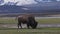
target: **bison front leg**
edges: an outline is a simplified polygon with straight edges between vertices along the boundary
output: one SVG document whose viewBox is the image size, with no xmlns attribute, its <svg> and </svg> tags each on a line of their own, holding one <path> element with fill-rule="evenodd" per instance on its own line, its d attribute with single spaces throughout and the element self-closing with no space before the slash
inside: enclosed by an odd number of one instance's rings
<svg viewBox="0 0 60 34">
<path fill-rule="evenodd" d="M 27 24 L 27 28 L 29 29 L 29 24 Z"/>
</svg>

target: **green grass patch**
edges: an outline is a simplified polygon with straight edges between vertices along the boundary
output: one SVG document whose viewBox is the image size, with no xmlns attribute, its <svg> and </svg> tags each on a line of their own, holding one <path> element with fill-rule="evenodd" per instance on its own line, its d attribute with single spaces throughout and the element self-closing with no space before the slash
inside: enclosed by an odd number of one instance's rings
<svg viewBox="0 0 60 34">
<path fill-rule="evenodd" d="M 60 28 L 58 27 L 43 27 L 41 28 L 31 29 L 23 28 L 18 30 L 30 30 L 28 31 L 32 30 L 30 31 L 34 30 L 38 31 L 39 30 L 60 30 Z M 1 27 L 0 30 L 17 30 L 17 28 L 13 28 Z"/>
<path fill-rule="evenodd" d="M 0 18 L 0 24 L 12 24 L 17 23 L 17 20 L 13 17 L 2 17 L 4 18 Z"/>
<path fill-rule="evenodd" d="M 47 19 L 37 19 L 36 21 L 43 24 L 49 23 L 48 24 L 60 23 L 60 18 L 49 18 Z"/>
<path fill-rule="evenodd" d="M 52 30 L 48 28 L 46 29 L 20 29 L 18 30 L 13 28 L 9 28 L 5 30 L 4 29 L 0 30 L 0 34 L 60 34 L 60 30 L 59 30 L 55 29 L 57 30 Z M 54 29 L 53 27 L 52 29 Z"/>
<path fill-rule="evenodd" d="M 11 24 L 18 23 L 17 19 L 14 18 L 16 17 L 0 17 L 0 24 Z M 44 19 L 36 19 L 37 22 L 40 23 L 44 24 L 49 23 L 49 24 L 56 23 L 60 23 L 60 18 L 48 18 Z"/>
</svg>

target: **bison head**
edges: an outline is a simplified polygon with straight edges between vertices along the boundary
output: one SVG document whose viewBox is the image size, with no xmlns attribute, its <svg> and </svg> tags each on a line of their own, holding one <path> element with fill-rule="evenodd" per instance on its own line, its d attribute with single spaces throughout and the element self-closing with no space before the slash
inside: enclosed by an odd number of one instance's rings
<svg viewBox="0 0 60 34">
<path fill-rule="evenodd" d="M 35 21 L 31 26 L 34 30 L 37 26 L 38 24 L 38 22 Z"/>
</svg>

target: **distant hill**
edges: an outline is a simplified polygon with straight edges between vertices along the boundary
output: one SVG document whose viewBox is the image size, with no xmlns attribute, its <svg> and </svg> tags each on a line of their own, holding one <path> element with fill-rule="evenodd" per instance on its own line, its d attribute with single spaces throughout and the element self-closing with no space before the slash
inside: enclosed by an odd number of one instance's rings
<svg viewBox="0 0 60 34">
<path fill-rule="evenodd" d="M 0 6 L 0 13 L 23 13 L 25 11 L 23 10 L 22 8 L 21 10 L 22 6 L 18 6 L 10 5 L 2 5 L 4 6 Z"/>
</svg>

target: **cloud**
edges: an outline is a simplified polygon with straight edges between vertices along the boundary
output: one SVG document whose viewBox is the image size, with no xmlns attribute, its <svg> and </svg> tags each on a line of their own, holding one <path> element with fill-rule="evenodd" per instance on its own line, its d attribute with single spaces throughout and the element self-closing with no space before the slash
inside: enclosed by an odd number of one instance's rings
<svg viewBox="0 0 60 34">
<path fill-rule="evenodd" d="M 33 0 L 4 0 L 4 3 L 12 2 L 16 3 L 17 2 L 20 2 L 16 4 L 18 5 L 26 5 L 30 4 L 34 4 L 38 3 Z"/>
<path fill-rule="evenodd" d="M 60 0 L 56 0 L 59 1 L 60 1 Z"/>
<path fill-rule="evenodd" d="M 25 8 L 21 8 L 24 10 L 29 10 L 31 9 Z"/>
</svg>

